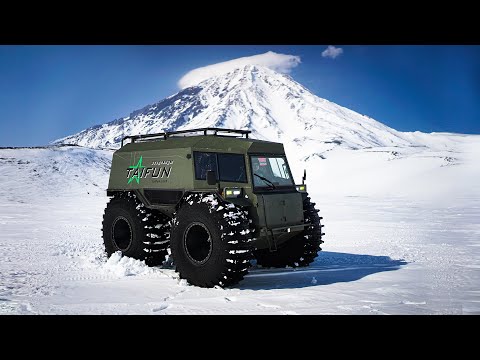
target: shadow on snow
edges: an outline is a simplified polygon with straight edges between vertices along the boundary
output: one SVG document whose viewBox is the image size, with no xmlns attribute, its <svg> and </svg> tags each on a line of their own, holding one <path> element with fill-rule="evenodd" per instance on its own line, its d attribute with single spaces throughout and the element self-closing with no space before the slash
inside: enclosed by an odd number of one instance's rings
<svg viewBox="0 0 480 360">
<path fill-rule="evenodd" d="M 355 281 L 372 274 L 388 271 L 397 270 L 403 265 L 408 264 L 403 260 L 394 260 L 387 256 L 378 256 L 331 252 L 326 252 L 322 251 L 312 264 L 308 267 L 304 268 L 285 268 L 281 269 L 269 268 L 252 268 L 249 273 L 241 283 L 237 286 L 241 289 L 257 290 L 274 289 L 297 288 L 334 284 L 335 283 Z"/>
</svg>

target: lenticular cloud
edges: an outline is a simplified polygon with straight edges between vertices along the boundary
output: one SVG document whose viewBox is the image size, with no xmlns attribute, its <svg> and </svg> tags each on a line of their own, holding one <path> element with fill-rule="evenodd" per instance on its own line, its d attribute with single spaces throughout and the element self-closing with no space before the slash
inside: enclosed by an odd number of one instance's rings
<svg viewBox="0 0 480 360">
<path fill-rule="evenodd" d="M 182 89 L 195 85 L 209 78 L 225 74 L 237 68 L 246 66 L 247 65 L 258 65 L 266 67 L 281 73 L 289 73 L 291 69 L 297 66 L 301 61 L 299 56 L 275 53 L 275 52 L 270 51 L 263 54 L 239 58 L 198 68 L 192 70 L 186 73 L 178 82 L 178 86 Z"/>
</svg>

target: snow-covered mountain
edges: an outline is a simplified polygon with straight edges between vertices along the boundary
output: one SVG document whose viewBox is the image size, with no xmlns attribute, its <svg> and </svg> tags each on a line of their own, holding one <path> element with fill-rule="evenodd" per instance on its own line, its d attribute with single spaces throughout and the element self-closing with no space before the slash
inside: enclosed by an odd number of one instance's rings
<svg viewBox="0 0 480 360">
<path fill-rule="evenodd" d="M 87 129 L 79 133 L 55 141 L 55 143 L 74 144 L 95 148 L 116 148 L 124 136 L 131 135 L 207 127 L 250 129 L 256 138 L 282 142 L 286 144 L 301 145 L 304 158 L 321 153 L 337 146 L 352 149 L 383 146 L 410 146 L 419 144 L 409 134 L 396 131 L 369 117 L 358 113 L 319 97 L 288 76 L 260 66 L 248 65 L 221 76 L 210 78 L 192 87 L 187 88 L 163 100 L 133 112 L 129 116 Z"/>
<path fill-rule="evenodd" d="M 86 196 L 104 196 L 111 165 L 112 151 L 84 148 L 78 146 L 62 145 L 53 145 L 42 147 L 8 148 L 0 148 L 0 168 L 5 171 L 0 177 L 0 186 L 4 187 L 6 193 L 1 193 L 2 205 L 9 202 L 26 204 L 31 203 L 32 199 L 38 197 L 42 201 L 48 203 L 62 197 L 67 196 L 75 198 L 82 198 Z M 18 191 L 7 191 L 16 188 L 23 189 Z"/>
</svg>

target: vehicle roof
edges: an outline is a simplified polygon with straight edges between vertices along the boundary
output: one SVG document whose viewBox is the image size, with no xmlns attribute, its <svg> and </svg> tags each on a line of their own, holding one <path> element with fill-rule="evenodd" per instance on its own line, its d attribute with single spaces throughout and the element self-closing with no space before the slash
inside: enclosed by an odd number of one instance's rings
<svg viewBox="0 0 480 360">
<path fill-rule="evenodd" d="M 140 141 L 126 144 L 116 152 L 122 152 L 145 151 L 152 150 L 190 148 L 196 150 L 225 152 L 254 153 L 269 153 L 284 154 L 284 149 L 283 144 L 274 142 L 248 138 L 241 138 L 230 136 L 206 135 L 201 135 L 197 136 L 170 136 L 166 139 L 161 139 L 154 141 Z"/>
</svg>

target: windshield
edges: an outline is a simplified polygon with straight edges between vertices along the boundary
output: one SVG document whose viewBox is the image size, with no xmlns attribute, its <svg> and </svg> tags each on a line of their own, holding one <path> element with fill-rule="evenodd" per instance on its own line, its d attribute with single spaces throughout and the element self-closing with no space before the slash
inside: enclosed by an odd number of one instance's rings
<svg viewBox="0 0 480 360">
<path fill-rule="evenodd" d="M 252 176 L 254 183 L 254 187 L 262 187 L 273 189 L 279 187 L 292 186 L 294 185 L 293 180 L 288 167 L 286 159 L 284 156 L 251 156 Z"/>
</svg>

